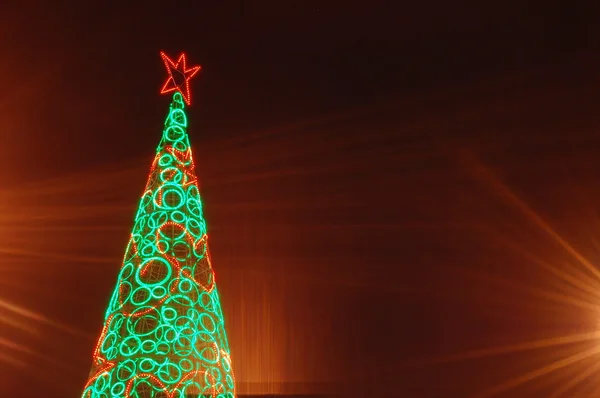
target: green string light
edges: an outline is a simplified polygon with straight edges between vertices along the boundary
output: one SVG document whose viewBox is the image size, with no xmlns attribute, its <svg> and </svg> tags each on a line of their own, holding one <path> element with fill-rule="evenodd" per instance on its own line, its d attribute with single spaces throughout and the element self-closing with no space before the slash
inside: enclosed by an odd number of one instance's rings
<svg viewBox="0 0 600 398">
<path fill-rule="evenodd" d="M 182 94 L 175 92 L 145 190 L 142 196 L 115 289 L 106 313 L 104 326 L 94 353 L 94 361 L 88 382 L 84 388 L 82 398 L 160 398 L 201 397 L 234 398 L 235 385 L 223 316 L 208 249 L 206 224 L 204 219 L 187 130 L 187 121 Z"/>
</svg>

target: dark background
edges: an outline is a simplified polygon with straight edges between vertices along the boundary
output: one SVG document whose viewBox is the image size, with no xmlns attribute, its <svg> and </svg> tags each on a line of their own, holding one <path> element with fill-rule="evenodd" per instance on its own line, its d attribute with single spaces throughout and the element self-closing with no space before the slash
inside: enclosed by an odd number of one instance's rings
<svg viewBox="0 0 600 398">
<path fill-rule="evenodd" d="M 189 63 L 204 67 L 192 82 L 193 104 L 189 110 L 190 132 L 240 393 L 333 393 L 347 397 L 593 397 L 600 393 L 600 274 L 596 269 L 600 237 L 600 68 L 598 8 L 594 1 L 501 1 L 340 2 L 326 1 L 99 2 L 22 2 L 0 10 L 0 397 L 77 397 L 86 381 L 95 344 L 169 102 L 158 93 L 166 75 L 158 53 L 187 51 Z"/>
</svg>

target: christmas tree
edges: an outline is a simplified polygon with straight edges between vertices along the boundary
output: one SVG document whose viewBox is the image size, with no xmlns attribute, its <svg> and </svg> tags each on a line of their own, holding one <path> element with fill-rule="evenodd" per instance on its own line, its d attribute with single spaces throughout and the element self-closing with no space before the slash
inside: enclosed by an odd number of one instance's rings
<svg viewBox="0 0 600 398">
<path fill-rule="evenodd" d="M 230 398 L 235 396 L 235 385 L 223 316 L 208 247 L 207 231 L 187 130 L 187 119 L 185 105 L 190 103 L 189 80 L 201 67 L 187 68 L 184 54 L 175 63 L 161 52 L 169 77 L 162 90 L 163 94 L 174 92 L 162 136 L 137 213 L 116 286 L 106 312 L 104 325 L 93 355 L 93 365 L 82 396 L 86 398 L 132 397 L 141 398 L 219 397 Z"/>
</svg>

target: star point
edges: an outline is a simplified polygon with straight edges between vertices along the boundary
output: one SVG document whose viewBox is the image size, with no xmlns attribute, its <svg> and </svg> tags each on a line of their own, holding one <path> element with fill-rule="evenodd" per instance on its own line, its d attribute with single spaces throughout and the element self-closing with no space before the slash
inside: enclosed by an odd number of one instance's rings
<svg viewBox="0 0 600 398">
<path fill-rule="evenodd" d="M 190 86 L 189 82 L 191 78 L 198 73 L 202 67 L 198 65 L 187 69 L 186 64 L 186 57 L 185 53 L 181 53 L 181 54 L 175 63 L 166 53 L 161 51 L 160 54 L 167 71 L 168 75 L 167 79 L 163 85 L 161 91 L 161 95 L 175 91 L 179 91 L 183 97 L 184 100 L 187 105 L 191 105 L 191 99 Z"/>
</svg>

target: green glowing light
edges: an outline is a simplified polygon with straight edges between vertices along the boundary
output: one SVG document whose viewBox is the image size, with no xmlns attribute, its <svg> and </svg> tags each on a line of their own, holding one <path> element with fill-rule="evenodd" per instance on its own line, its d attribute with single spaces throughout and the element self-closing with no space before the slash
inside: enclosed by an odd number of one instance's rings
<svg viewBox="0 0 600 398">
<path fill-rule="evenodd" d="M 174 95 L 163 133 L 144 193 L 141 199 L 117 284 L 105 316 L 105 323 L 94 354 L 94 361 L 89 380 L 84 389 L 82 398 L 151 398 L 209 397 L 230 398 L 235 397 L 235 385 L 223 316 L 209 253 L 206 227 L 187 132 L 187 119 L 182 95 L 178 92 Z"/>
</svg>

